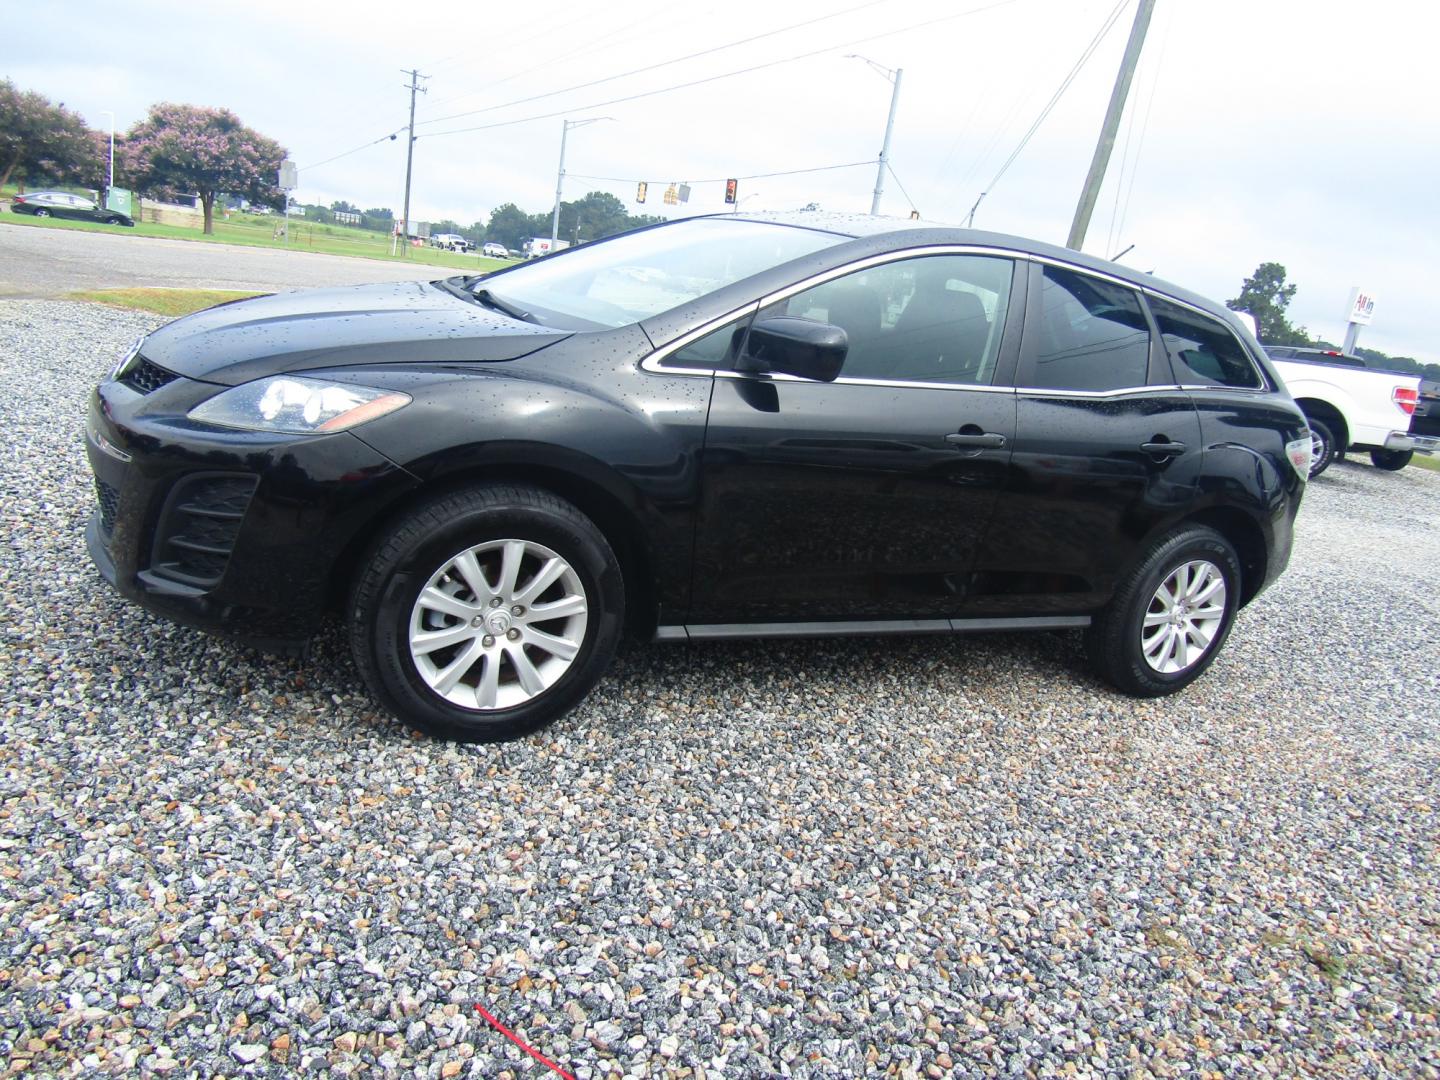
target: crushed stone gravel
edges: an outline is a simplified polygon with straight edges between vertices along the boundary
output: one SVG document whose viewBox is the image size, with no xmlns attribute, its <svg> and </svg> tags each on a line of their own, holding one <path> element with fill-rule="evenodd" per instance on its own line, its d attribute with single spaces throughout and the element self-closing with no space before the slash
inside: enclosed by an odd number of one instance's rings
<svg viewBox="0 0 1440 1080">
<path fill-rule="evenodd" d="M 1089 676 L 1073 634 L 628 647 L 586 705 L 539 735 L 504 746 L 455 746 L 420 738 L 381 715 L 362 690 L 338 632 L 323 634 L 308 661 L 269 657 L 159 621 L 114 595 L 89 567 L 81 534 L 94 502 L 80 436 L 87 391 L 151 317 L 66 302 L 0 302 L 0 603 L 0 1068 L 45 1075 L 532 1077 L 550 1075 L 480 1018 L 477 1003 L 576 1077 L 1440 1076 L 1440 828 L 1435 569 L 1440 563 L 1440 474 L 1338 463 L 1307 492 L 1290 572 L 1243 614 L 1212 672 L 1177 697 L 1150 702 L 1119 698 Z"/>
</svg>

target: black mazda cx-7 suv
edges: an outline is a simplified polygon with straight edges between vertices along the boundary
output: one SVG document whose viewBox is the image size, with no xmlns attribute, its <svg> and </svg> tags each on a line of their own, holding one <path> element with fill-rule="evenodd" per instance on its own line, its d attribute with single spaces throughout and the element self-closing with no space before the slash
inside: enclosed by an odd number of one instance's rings
<svg viewBox="0 0 1440 1080">
<path fill-rule="evenodd" d="M 1003 235 L 872 217 L 795 213 L 696 217 L 642 229 L 478 277 L 282 294 L 232 303 L 173 322 L 139 341 L 95 392 L 85 434 L 99 501 L 86 538 L 99 572 L 125 596 L 173 620 L 286 648 L 305 642 L 328 612 L 341 614 L 369 689 L 401 719 L 435 733 L 478 740 L 514 736 L 546 723 L 579 702 L 602 675 L 625 629 L 661 640 L 1083 628 L 1093 666 L 1122 692 L 1151 696 L 1181 689 L 1215 660 L 1237 612 L 1285 569 L 1311 445 L 1305 422 L 1255 341 L 1224 308 L 1167 283 L 1070 251 Z"/>
</svg>

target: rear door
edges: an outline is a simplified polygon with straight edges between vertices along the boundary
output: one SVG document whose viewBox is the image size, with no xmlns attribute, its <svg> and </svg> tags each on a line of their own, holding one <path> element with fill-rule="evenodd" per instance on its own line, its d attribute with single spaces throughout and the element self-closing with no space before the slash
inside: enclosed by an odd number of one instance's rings
<svg viewBox="0 0 1440 1080">
<path fill-rule="evenodd" d="M 1194 500 L 1203 455 L 1200 424 L 1193 402 L 1174 380 L 1138 291 L 1122 282 L 1058 264 L 1037 261 L 1031 266 L 1029 301 L 1017 381 L 1017 428 L 1010 486 L 1002 498 L 976 567 L 976 590 L 967 614 L 1024 615 L 1089 612 L 1107 600 L 1119 573 L 1131 563 L 1141 542 L 1160 524 L 1185 512 Z"/>
<path fill-rule="evenodd" d="M 956 614 L 963 603 L 964 585 L 1004 481 L 1015 429 L 1015 397 L 1010 382 L 1016 356 L 1025 264 L 991 254 L 958 252 L 884 256 L 866 266 L 775 297 L 755 318 L 783 314 L 825 321 L 846 330 L 850 348 L 840 377 L 832 383 L 719 371 L 714 383 L 702 468 L 691 622 L 713 624 L 938 618 Z M 738 344 L 732 327 L 713 335 L 719 353 Z"/>
</svg>

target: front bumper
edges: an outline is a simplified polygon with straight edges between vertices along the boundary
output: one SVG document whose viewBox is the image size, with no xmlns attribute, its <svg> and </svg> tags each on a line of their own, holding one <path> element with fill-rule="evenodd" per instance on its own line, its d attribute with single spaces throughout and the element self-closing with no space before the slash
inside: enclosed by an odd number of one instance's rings
<svg viewBox="0 0 1440 1080">
<path fill-rule="evenodd" d="M 331 601 L 337 564 L 388 506 L 417 484 L 412 476 L 349 432 L 317 437 L 296 437 L 219 429 L 187 420 L 189 409 L 222 388 L 178 378 L 148 393 L 111 381 L 101 385 L 93 395 L 86 425 L 86 449 L 95 479 L 98 505 L 86 529 L 86 545 L 101 576 L 127 598 L 176 622 L 272 645 L 294 645 L 313 635 Z"/>
</svg>

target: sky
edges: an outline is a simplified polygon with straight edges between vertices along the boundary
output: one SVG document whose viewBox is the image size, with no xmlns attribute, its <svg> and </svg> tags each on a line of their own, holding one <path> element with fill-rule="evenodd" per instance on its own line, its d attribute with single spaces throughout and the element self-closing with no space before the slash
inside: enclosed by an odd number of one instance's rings
<svg viewBox="0 0 1440 1080">
<path fill-rule="evenodd" d="M 524 4 L 249 1 L 241 8 L 133 0 L 119 19 L 101 11 L 57 25 L 10 19 L 0 49 L 0 74 L 78 110 L 96 128 L 126 130 L 159 100 L 225 107 L 287 148 L 300 170 L 297 201 L 402 207 L 408 68 L 427 76 L 418 99 L 411 218 L 479 222 L 506 201 L 534 213 L 553 207 L 563 121 L 607 117 L 568 132 L 564 198 L 609 190 L 637 213 L 687 214 L 723 211 L 723 179 L 738 176 L 742 209 L 869 210 L 893 86 L 885 71 L 902 70 L 883 212 L 963 224 L 981 194 L 975 226 L 1064 244 L 1135 12 L 1135 1 L 1074 0 L 827 0 L 625 5 L 532 0 Z M 1224 301 L 1262 261 L 1281 262 L 1298 288 L 1289 316 L 1314 334 L 1341 341 L 1352 286 L 1376 296 L 1375 322 L 1362 330 L 1359 344 L 1440 363 L 1440 317 L 1430 293 L 1440 261 L 1440 68 L 1433 56 L 1440 15 L 1411 0 L 1159 0 L 1084 249 L 1146 271 Z M 1108 29 L 1023 148 L 1025 135 L 1107 22 Z M 666 185 L 689 182 L 691 202 L 673 209 L 660 202 Z M 637 180 L 649 182 L 648 203 L 634 204 Z"/>
</svg>

